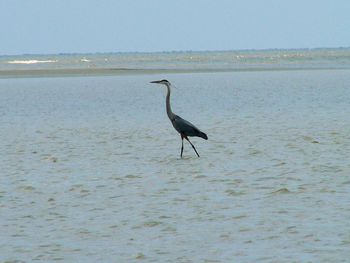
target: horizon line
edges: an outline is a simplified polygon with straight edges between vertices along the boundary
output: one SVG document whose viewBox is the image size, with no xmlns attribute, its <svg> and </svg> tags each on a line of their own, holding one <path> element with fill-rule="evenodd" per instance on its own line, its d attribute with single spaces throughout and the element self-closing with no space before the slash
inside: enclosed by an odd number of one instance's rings
<svg viewBox="0 0 350 263">
<path fill-rule="evenodd" d="M 161 51 L 118 51 L 88 52 L 70 52 L 48 53 L 33 53 L 11 54 L 0 54 L 0 57 L 5 57 L 26 56 L 37 56 L 72 55 L 87 55 L 120 54 L 150 54 L 173 53 L 191 53 L 214 52 L 243 52 L 258 51 L 256 52 L 265 51 L 295 51 L 299 50 L 303 51 L 324 50 L 333 50 L 350 49 L 350 46 L 339 46 L 337 47 L 323 47 L 301 48 L 256 48 L 238 49 L 208 50 L 171 50 L 165 51 L 167 50 Z"/>
</svg>

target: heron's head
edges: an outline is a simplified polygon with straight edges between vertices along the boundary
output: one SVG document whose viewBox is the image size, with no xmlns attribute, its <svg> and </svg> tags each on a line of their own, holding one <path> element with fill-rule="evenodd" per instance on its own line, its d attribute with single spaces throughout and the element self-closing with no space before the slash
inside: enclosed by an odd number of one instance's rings
<svg viewBox="0 0 350 263">
<path fill-rule="evenodd" d="M 168 80 L 162 79 L 164 80 L 152 81 L 149 83 L 161 84 L 165 85 L 170 86 L 170 82 Z"/>
</svg>

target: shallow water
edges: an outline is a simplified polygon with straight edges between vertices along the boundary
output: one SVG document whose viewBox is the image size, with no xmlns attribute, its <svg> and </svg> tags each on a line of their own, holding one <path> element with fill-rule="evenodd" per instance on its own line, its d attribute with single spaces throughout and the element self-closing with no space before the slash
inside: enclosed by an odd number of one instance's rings
<svg viewBox="0 0 350 263">
<path fill-rule="evenodd" d="M 350 168 L 350 107 L 350 70 L 304 70 L 298 71 L 237 72 L 204 74 L 181 74 L 101 77 L 0 79 L 1 154 L 0 199 L 0 261 L 122 262 L 347 262 L 349 258 L 350 236 L 349 176 Z M 165 114 L 165 88 L 153 85 L 148 81 L 168 78 L 178 88 L 173 90 L 172 99 L 173 111 L 196 125 L 209 135 L 208 142 L 198 138 L 191 139 L 202 158 L 198 158 L 186 142 L 183 159 L 179 159 L 181 140 Z"/>
</svg>

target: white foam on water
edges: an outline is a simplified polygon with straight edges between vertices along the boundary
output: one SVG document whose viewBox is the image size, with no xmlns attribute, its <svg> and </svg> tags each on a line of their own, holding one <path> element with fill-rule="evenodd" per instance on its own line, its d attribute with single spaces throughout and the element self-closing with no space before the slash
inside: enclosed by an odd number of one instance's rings
<svg viewBox="0 0 350 263">
<path fill-rule="evenodd" d="M 12 61 L 7 61 L 8 64 L 31 64 L 48 63 L 55 63 L 59 61 L 57 60 L 10 60 Z"/>
</svg>

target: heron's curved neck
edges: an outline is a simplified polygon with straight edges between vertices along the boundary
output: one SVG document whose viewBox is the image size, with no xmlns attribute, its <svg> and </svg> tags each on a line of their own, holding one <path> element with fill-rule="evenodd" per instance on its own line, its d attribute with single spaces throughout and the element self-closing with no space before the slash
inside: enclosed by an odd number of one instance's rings
<svg viewBox="0 0 350 263">
<path fill-rule="evenodd" d="M 171 109 L 170 102 L 170 94 L 171 92 L 170 85 L 166 85 L 167 89 L 166 102 L 166 108 L 167 114 L 170 120 L 172 120 L 174 118 L 174 114 Z"/>
</svg>

